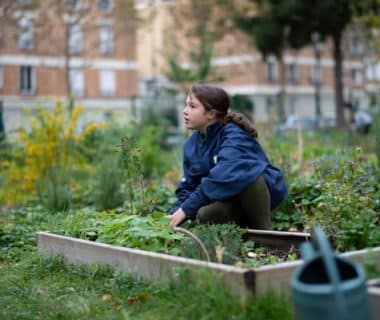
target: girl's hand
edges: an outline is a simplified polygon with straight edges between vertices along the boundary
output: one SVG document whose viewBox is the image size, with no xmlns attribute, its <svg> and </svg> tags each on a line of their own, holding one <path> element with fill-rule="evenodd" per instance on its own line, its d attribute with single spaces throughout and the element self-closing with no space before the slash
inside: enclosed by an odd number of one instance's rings
<svg viewBox="0 0 380 320">
<path fill-rule="evenodd" d="M 175 213 L 170 216 L 170 225 L 171 227 L 175 227 L 179 225 L 180 223 L 186 219 L 186 215 L 182 208 L 179 208 Z"/>
</svg>

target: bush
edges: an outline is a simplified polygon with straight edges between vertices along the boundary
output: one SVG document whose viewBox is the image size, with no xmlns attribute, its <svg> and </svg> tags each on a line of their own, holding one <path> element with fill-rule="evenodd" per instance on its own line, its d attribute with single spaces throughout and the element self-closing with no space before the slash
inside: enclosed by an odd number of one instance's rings
<svg viewBox="0 0 380 320">
<path fill-rule="evenodd" d="M 315 164 L 315 170 L 312 176 L 295 182 L 291 187 L 289 196 L 293 204 L 293 211 L 287 213 L 291 215 L 294 210 L 299 213 L 300 221 L 307 232 L 314 222 L 318 222 L 331 238 L 336 248 L 343 251 L 379 245 L 380 237 L 379 225 L 380 221 L 380 175 L 376 166 L 363 156 L 360 149 L 352 151 L 338 151 L 335 156 L 323 156 Z"/>
<path fill-rule="evenodd" d="M 124 181 L 124 176 L 120 166 L 120 160 L 118 154 L 110 155 L 106 155 L 100 164 L 96 173 L 95 186 L 93 191 L 94 197 L 94 202 L 97 207 L 102 210 L 113 209 L 123 204 L 124 198 L 121 187 Z"/>
<path fill-rule="evenodd" d="M 19 132 L 19 145 L 12 148 L 11 158 L 7 164 L 7 172 L 4 178 L 6 184 L 12 185 L 12 189 L 4 188 L 0 189 L 0 200 L 2 200 L 7 204 L 15 204 L 36 195 L 38 190 L 39 195 L 46 193 L 52 193 L 50 189 L 56 181 L 49 181 L 53 177 L 58 177 L 58 172 L 63 171 L 66 173 L 76 167 L 78 168 L 83 163 L 83 159 L 75 146 L 81 140 L 81 135 L 76 133 L 76 128 L 78 119 L 83 109 L 79 107 L 75 108 L 70 114 L 58 100 L 53 111 L 44 111 L 41 109 L 37 109 L 35 117 L 30 117 L 30 131 L 21 128 Z M 65 182 L 65 188 L 70 188 L 72 185 Z M 66 175 L 66 180 L 70 180 L 68 175 Z M 59 194 L 53 189 L 53 194 Z M 53 204 L 60 201 L 53 200 Z M 57 188 L 63 187 L 62 183 Z"/>
</svg>

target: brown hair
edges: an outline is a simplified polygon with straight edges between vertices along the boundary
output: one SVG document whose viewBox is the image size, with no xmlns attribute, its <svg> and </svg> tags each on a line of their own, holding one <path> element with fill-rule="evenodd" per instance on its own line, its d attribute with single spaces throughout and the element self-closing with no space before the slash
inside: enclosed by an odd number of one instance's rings
<svg viewBox="0 0 380 320">
<path fill-rule="evenodd" d="M 256 130 L 251 123 L 243 114 L 234 112 L 227 112 L 230 107 L 230 100 L 228 95 L 224 89 L 217 87 L 209 85 L 203 84 L 196 84 L 192 86 L 190 93 L 195 95 L 195 96 L 202 104 L 207 111 L 213 110 L 217 110 L 217 117 L 224 125 L 229 122 L 232 122 L 238 125 L 244 130 L 249 133 L 252 137 L 257 138 L 258 134 Z"/>
</svg>

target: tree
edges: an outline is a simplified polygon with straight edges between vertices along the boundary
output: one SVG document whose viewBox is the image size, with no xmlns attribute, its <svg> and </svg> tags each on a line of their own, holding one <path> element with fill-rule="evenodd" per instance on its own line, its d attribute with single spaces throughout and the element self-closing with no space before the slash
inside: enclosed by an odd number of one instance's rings
<svg viewBox="0 0 380 320">
<path fill-rule="evenodd" d="M 257 17 L 253 19 L 246 16 L 237 16 L 235 20 L 238 21 L 244 20 L 247 25 L 242 27 L 247 33 L 251 32 L 257 46 L 262 53 L 270 52 L 278 57 L 279 59 L 286 45 L 296 49 L 311 43 L 311 34 L 316 31 L 321 35 L 322 39 L 331 38 L 333 42 L 333 55 L 335 63 L 334 69 L 335 97 L 336 123 L 338 127 L 345 127 L 344 112 L 342 67 L 343 63 L 342 44 L 342 38 L 346 27 L 353 19 L 353 8 L 360 0 L 321 0 L 313 2 L 298 0 L 283 0 L 279 1 L 269 0 L 259 2 L 264 10 L 258 13 Z"/>
<path fill-rule="evenodd" d="M 165 73 L 168 79 L 177 85 L 180 91 L 188 91 L 192 82 L 213 81 L 221 81 L 224 77 L 211 67 L 211 63 L 214 51 L 214 46 L 217 41 L 222 38 L 228 28 L 228 24 L 223 12 L 220 8 L 223 1 L 219 0 L 196 0 L 187 2 L 179 1 L 178 5 L 174 6 L 170 13 L 172 24 L 168 29 L 169 47 L 164 54 L 165 54 L 168 67 Z M 186 61 L 185 65 L 182 61 Z"/>
<path fill-rule="evenodd" d="M 363 1 L 358 1 L 354 7 L 354 13 L 355 21 L 359 23 L 365 27 L 366 35 L 368 40 L 379 53 L 380 49 L 380 41 L 379 37 L 380 27 L 380 0 L 361 0 Z"/>
<path fill-rule="evenodd" d="M 335 102 L 336 124 L 340 129 L 345 127 L 344 109 L 343 78 L 343 65 L 342 40 L 345 29 L 352 20 L 353 18 L 353 12 L 351 6 L 351 0 L 342 0 L 338 1 L 326 0 L 322 0 L 312 4 L 314 5 L 316 14 L 316 24 L 315 29 L 323 35 L 331 37 L 333 42 L 334 73 L 335 93 Z"/>
</svg>

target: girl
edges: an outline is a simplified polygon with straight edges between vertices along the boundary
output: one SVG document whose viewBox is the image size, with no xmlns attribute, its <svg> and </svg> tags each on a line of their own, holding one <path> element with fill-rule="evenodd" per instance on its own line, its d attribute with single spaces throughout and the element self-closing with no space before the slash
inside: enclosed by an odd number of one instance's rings
<svg viewBox="0 0 380 320">
<path fill-rule="evenodd" d="M 208 85 L 198 84 L 193 86 L 187 97 L 183 114 L 186 127 L 195 131 L 183 144 L 183 177 L 180 181 L 176 190 L 177 202 L 171 211 L 170 226 L 177 226 L 187 218 L 195 218 L 202 222 L 221 223 L 234 222 L 244 227 L 266 229 L 271 228 L 270 213 L 286 196 L 287 190 L 282 172 L 271 164 L 257 140 L 257 132 L 241 114 L 228 112 L 230 105 L 229 97 L 223 89 Z"/>
</svg>

